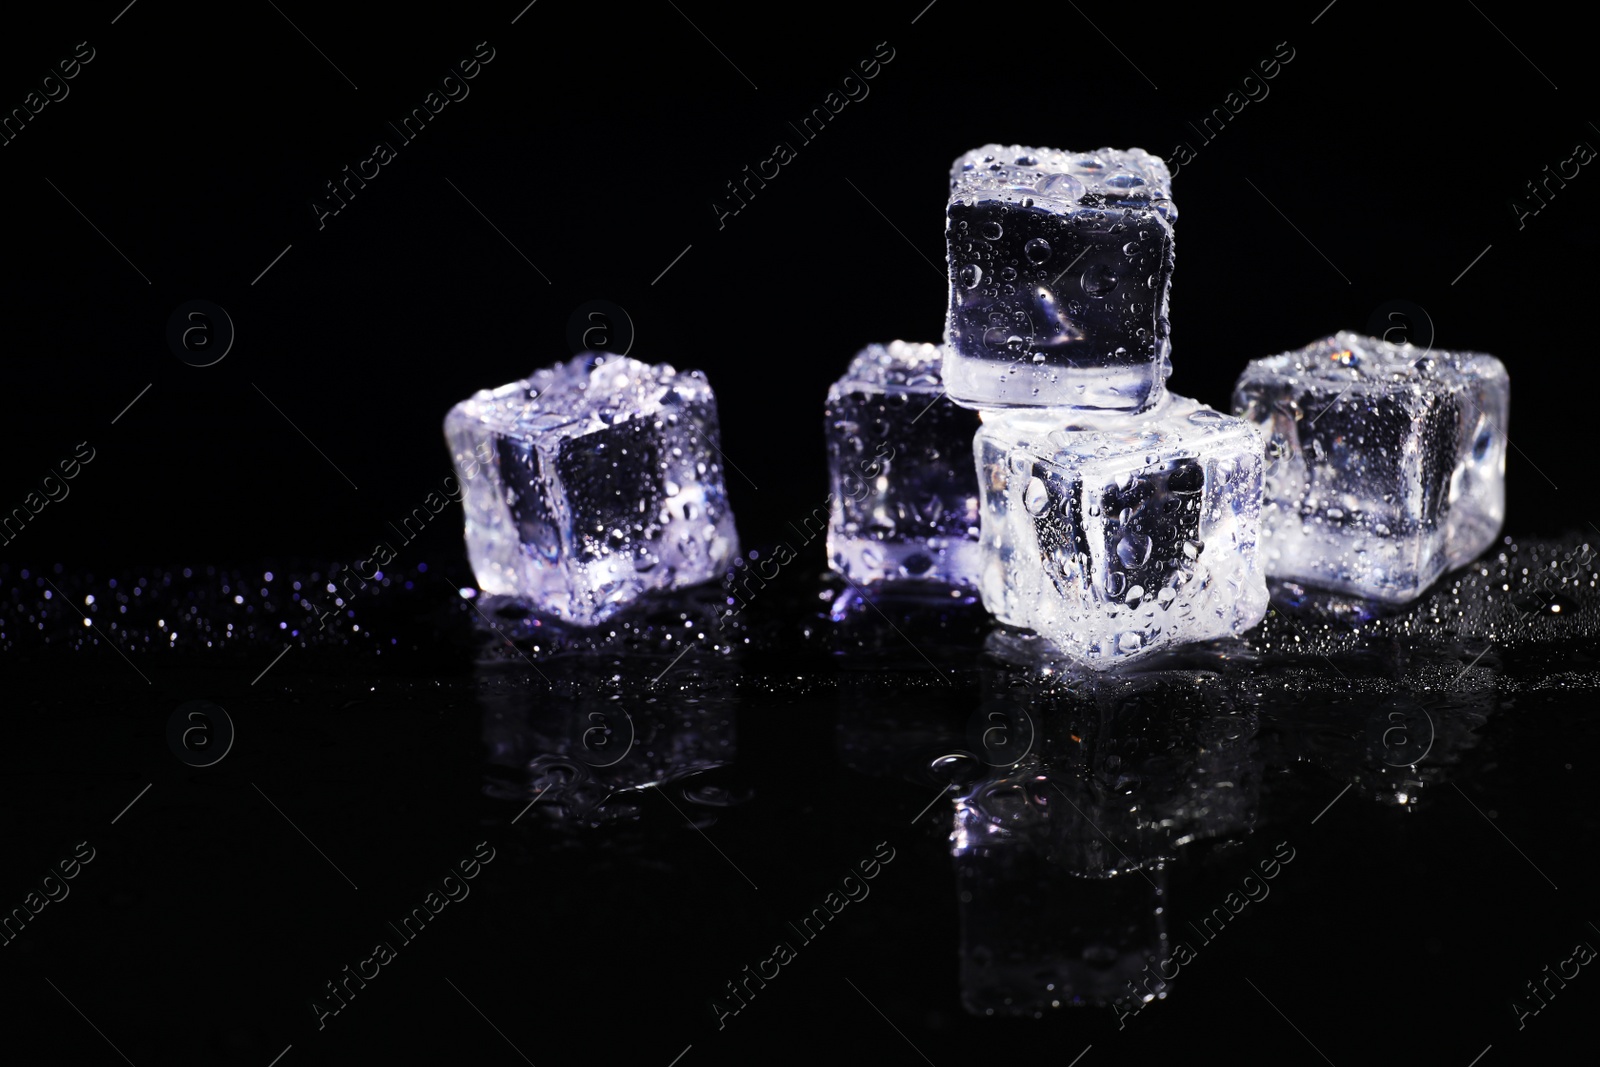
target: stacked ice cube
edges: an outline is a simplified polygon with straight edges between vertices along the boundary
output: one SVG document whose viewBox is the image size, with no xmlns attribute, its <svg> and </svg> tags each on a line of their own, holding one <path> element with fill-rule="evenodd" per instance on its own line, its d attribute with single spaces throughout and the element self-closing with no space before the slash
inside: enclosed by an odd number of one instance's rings
<svg viewBox="0 0 1600 1067">
<path fill-rule="evenodd" d="M 953 164 L 946 220 L 950 280 L 944 373 L 953 398 L 981 408 L 1024 406 L 1138 412 L 1159 402 L 1170 370 L 1167 296 L 1174 263 L 1173 226 L 1176 216 L 1165 162 L 1139 149 L 1071 154 L 1051 149 L 990 145 L 964 154 Z"/>
<path fill-rule="evenodd" d="M 1170 177 L 1163 161 L 1139 149 L 1068 153 L 1052 149 L 990 145 L 962 155 L 952 168 L 946 223 L 950 287 L 941 383 L 925 345 L 868 349 L 830 394 L 829 431 L 836 487 L 845 460 L 867 450 L 861 420 L 836 416 L 865 363 L 894 363 L 906 382 L 916 380 L 928 401 L 894 400 L 921 415 L 908 421 L 887 419 L 889 388 L 872 425 L 896 452 L 939 456 L 943 466 L 908 481 L 892 460 L 878 474 L 868 520 L 835 506 L 832 566 L 859 582 L 906 577 L 908 559 L 928 575 L 979 588 L 985 606 L 1007 624 L 1035 630 L 1086 666 L 1103 668 L 1166 646 L 1242 633 L 1264 617 L 1268 593 L 1255 555 L 1263 470 L 1260 438 L 1248 423 L 1165 391 L 1169 365 L 1168 291 L 1174 262 Z M 957 462 L 976 472 L 977 550 L 944 554 L 942 570 L 925 564 L 936 533 L 947 546 L 951 531 L 896 521 L 904 493 L 930 501 L 929 482 L 954 487 Z M 897 543 L 871 558 L 900 561 L 899 569 L 861 565 L 863 551 L 848 550 L 864 533 Z M 953 441 L 963 407 L 982 417 L 968 454 Z"/>
</svg>

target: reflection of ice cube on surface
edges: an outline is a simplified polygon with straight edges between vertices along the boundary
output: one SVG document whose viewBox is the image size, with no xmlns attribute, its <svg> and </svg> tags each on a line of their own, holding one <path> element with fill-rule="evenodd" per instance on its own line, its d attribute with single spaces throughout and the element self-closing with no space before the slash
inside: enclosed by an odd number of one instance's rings
<svg viewBox="0 0 1600 1067">
<path fill-rule="evenodd" d="M 945 223 L 950 284 L 944 374 L 954 399 L 975 406 L 1059 406 L 1140 411 L 1158 402 L 1169 372 L 1168 292 L 1174 263 L 1173 224 L 1176 217 L 1166 163 L 1141 149 L 1101 149 L 1084 153 L 1018 146 L 986 145 L 955 160 Z"/>
<path fill-rule="evenodd" d="M 620 684 L 595 686 L 598 669 L 557 672 L 558 681 L 551 689 L 530 681 L 520 665 L 505 663 L 480 668 L 477 679 L 487 757 L 485 794 L 514 803 L 506 816 L 579 826 L 640 819 L 648 803 L 642 795 L 653 788 L 670 792 L 686 815 L 702 816 L 738 800 L 722 784 L 729 776 L 715 773 L 734 764 L 737 755 L 736 700 L 713 687 L 677 689 L 663 694 L 639 692 Z"/>
<path fill-rule="evenodd" d="M 678 588 L 721 576 L 739 545 L 725 490 L 715 398 L 702 374 L 610 355 L 586 354 L 495 390 L 483 390 L 454 407 L 445 420 L 445 433 L 463 489 L 468 553 L 480 586 L 488 593 L 522 597 L 542 611 L 581 625 L 594 625 L 651 590 Z"/>
<path fill-rule="evenodd" d="M 970 450 L 979 419 L 973 411 L 957 406 L 945 395 L 941 375 L 941 351 L 936 345 L 895 342 L 867 347 L 855 357 L 845 375 L 830 387 L 825 415 L 832 497 L 827 539 L 830 567 L 860 584 L 912 579 L 975 587 L 977 578 L 978 494 Z M 808 516 L 805 533 L 812 534 L 813 520 Z"/>
<path fill-rule="evenodd" d="M 1015 725 L 1030 723 L 1032 744 L 1015 765 L 990 767 L 985 775 L 958 788 L 950 840 L 961 894 L 963 1003 L 976 1015 L 1033 1015 L 1070 1005 L 1134 1003 L 1164 992 L 1165 985 L 1145 982 L 1172 949 L 1165 938 L 1166 885 L 1164 868 L 1201 840 L 1242 840 L 1256 828 L 1263 774 L 1255 715 L 1238 705 L 1232 687 L 1211 672 L 1177 671 L 1083 675 L 1053 681 L 1032 666 L 984 670 L 981 720 L 1003 719 L 1008 741 Z"/>
<path fill-rule="evenodd" d="M 1157 869 L 1146 876 L 1096 881 L 1077 879 L 1062 870 L 1047 851 L 1000 847 L 958 853 L 955 859 L 961 928 L 960 979 L 962 1004 L 970 1014 L 982 1016 L 1037 1017 L 1052 1009 L 1134 1003 L 1152 996 L 1147 987 L 1164 996 L 1169 984 L 1158 978 L 1148 987 L 1145 969 L 1167 953 L 1165 872 Z"/>
<path fill-rule="evenodd" d="M 1264 565 L 1271 576 L 1390 602 L 1412 600 L 1444 572 L 1469 562 L 1492 544 L 1505 515 L 1505 431 L 1509 400 L 1509 380 L 1500 360 L 1484 354 L 1431 351 L 1343 332 L 1296 351 L 1251 362 L 1235 386 L 1233 410 L 1260 428 L 1268 453 L 1261 526 Z"/>
<path fill-rule="evenodd" d="M 983 574 L 979 585 L 986 607 L 1005 623 L 1039 632 L 1077 662 L 1102 669 L 1166 646 L 1238 635 L 1260 622 L 1267 608 L 1267 589 L 1255 555 L 1263 456 L 1259 437 L 1247 423 L 1170 393 L 1156 408 L 1133 419 L 1118 413 L 1044 411 L 987 412 L 974 444 L 982 497 Z"/>
</svg>

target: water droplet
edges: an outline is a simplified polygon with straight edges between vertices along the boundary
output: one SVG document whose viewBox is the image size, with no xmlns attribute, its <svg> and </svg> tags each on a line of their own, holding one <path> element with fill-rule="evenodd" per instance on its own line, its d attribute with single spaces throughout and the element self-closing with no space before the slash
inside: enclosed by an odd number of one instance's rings
<svg viewBox="0 0 1600 1067">
<path fill-rule="evenodd" d="M 1142 601 L 1145 595 L 1145 591 L 1141 585 L 1133 585 L 1128 588 L 1126 592 L 1125 601 L 1129 608 L 1137 608 Z"/>
<path fill-rule="evenodd" d="M 967 289 L 974 289 L 981 283 L 983 275 L 982 269 L 977 264 L 967 264 L 958 269 L 958 280 Z"/>
<path fill-rule="evenodd" d="M 1130 256 L 1139 255 L 1140 249 L 1137 241 L 1133 241 L 1124 244 L 1123 249 L 1124 253 Z"/>
<path fill-rule="evenodd" d="M 1035 477 L 1030 479 L 1024 495 L 1024 505 L 1029 513 L 1036 516 L 1042 514 L 1048 506 L 1049 496 L 1047 488 L 1041 479 Z"/>
<path fill-rule="evenodd" d="M 1107 179 L 1105 184 L 1110 187 L 1120 189 L 1136 188 L 1145 184 L 1144 179 L 1131 175 L 1117 175 Z"/>
<path fill-rule="evenodd" d="M 1106 585 L 1108 594 L 1112 597 L 1121 597 L 1127 585 L 1126 575 L 1119 571 L 1108 574 Z"/>
<path fill-rule="evenodd" d="M 1114 290 L 1119 280 L 1117 274 L 1106 264 L 1093 264 L 1082 273 L 1081 286 L 1087 294 L 1093 297 L 1103 298 Z"/>
<path fill-rule="evenodd" d="M 1151 538 L 1147 535 L 1131 531 L 1124 534 L 1117 547 L 1118 557 L 1126 567 L 1141 567 L 1150 557 L 1153 545 Z"/>
<path fill-rule="evenodd" d="M 1067 174 L 1055 174 L 1049 176 L 1039 183 L 1037 187 L 1040 193 L 1055 198 L 1075 201 L 1081 198 L 1084 192 L 1084 187 L 1079 179 Z"/>
<path fill-rule="evenodd" d="M 1191 560 L 1197 559 L 1204 547 L 1204 542 L 1197 539 L 1187 540 L 1183 543 L 1182 551 L 1185 558 Z"/>
<path fill-rule="evenodd" d="M 1052 251 L 1050 244 L 1043 238 L 1036 237 L 1028 241 L 1024 247 L 1024 252 L 1030 261 L 1036 264 L 1041 264 L 1048 260 Z"/>
<path fill-rule="evenodd" d="M 993 241 L 1000 239 L 1003 235 L 1003 226 L 997 221 L 990 221 L 983 224 L 981 228 L 981 234 L 986 240 Z"/>
</svg>

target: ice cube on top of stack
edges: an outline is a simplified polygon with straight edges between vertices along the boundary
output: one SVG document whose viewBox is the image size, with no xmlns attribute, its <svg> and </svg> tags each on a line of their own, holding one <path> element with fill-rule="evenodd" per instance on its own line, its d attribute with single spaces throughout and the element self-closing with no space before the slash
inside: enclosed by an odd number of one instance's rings
<svg viewBox="0 0 1600 1067">
<path fill-rule="evenodd" d="M 1250 425 L 1186 398 L 1167 393 L 1154 409 L 1138 416 L 1103 412 L 985 411 L 975 447 L 983 510 L 984 569 L 980 589 L 986 608 L 1007 624 L 1036 630 L 1079 663 L 1102 669 L 1165 646 L 1241 634 L 1261 621 L 1268 605 L 1264 576 L 1255 555 L 1263 460 L 1260 438 Z"/>
<path fill-rule="evenodd" d="M 526 598 L 539 610 L 585 626 L 604 620 L 647 591 L 683 587 L 722 575 L 739 546 L 724 483 L 715 396 L 702 373 L 605 354 L 587 353 L 496 389 L 482 390 L 455 406 L 445 418 L 445 433 L 463 489 L 468 556 L 483 591 Z"/>
<path fill-rule="evenodd" d="M 1138 148 L 1071 153 L 1055 149 L 990 144 L 963 154 L 953 165 L 946 220 L 950 280 L 944 377 L 953 399 L 975 407 L 1042 406 L 1142 411 L 1159 402 L 1169 372 L 1168 292 L 1174 264 L 1173 225 L 1176 215 L 1165 161 Z"/>
<path fill-rule="evenodd" d="M 827 542 L 830 566 L 859 584 L 915 579 L 945 582 L 954 586 L 976 586 L 978 571 L 978 491 L 970 447 L 979 422 L 976 412 L 955 405 L 944 393 L 941 375 L 942 352 L 939 346 L 894 341 L 887 345 L 870 345 L 855 356 L 844 375 L 830 387 L 824 414 L 832 493 Z"/>
<path fill-rule="evenodd" d="M 1510 383 L 1501 361 L 1481 353 L 1434 351 L 1342 331 L 1299 350 L 1252 361 L 1236 383 L 1233 411 L 1260 427 L 1268 446 L 1262 525 L 1264 560 L 1269 575 L 1390 602 L 1413 599 L 1444 572 L 1465 564 L 1486 549 L 1498 534 L 1505 512 L 1505 435 Z"/>
</svg>

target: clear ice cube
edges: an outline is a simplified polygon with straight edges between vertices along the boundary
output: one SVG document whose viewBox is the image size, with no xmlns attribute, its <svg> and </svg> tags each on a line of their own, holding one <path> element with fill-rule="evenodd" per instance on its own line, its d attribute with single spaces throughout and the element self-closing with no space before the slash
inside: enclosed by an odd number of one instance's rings
<svg viewBox="0 0 1600 1067">
<path fill-rule="evenodd" d="M 1110 413 L 1051 411 L 986 411 L 974 444 L 982 499 L 983 570 L 979 588 L 986 607 L 1005 623 L 1039 632 L 1072 658 L 1092 668 L 1106 668 L 1161 647 L 1240 634 L 1263 619 L 1268 601 L 1265 577 L 1255 557 L 1263 462 L 1261 442 L 1252 425 L 1168 392 L 1156 408 L 1136 418 Z"/>
<path fill-rule="evenodd" d="M 952 397 L 973 406 L 1049 406 L 1141 411 L 1159 402 L 1169 373 L 1168 290 L 1174 263 L 1173 223 L 1176 218 L 1166 163 L 1141 149 L 1070 153 L 1054 149 L 989 145 L 968 152 L 954 162 L 946 228 L 950 282 L 944 375 Z"/>
<path fill-rule="evenodd" d="M 494 390 L 483 390 L 453 408 L 445 419 L 445 433 L 463 488 L 468 554 L 483 591 L 527 599 L 540 611 L 583 625 L 599 623 L 648 591 L 678 588 L 721 576 L 738 550 L 738 539 L 725 489 L 714 394 L 702 374 L 610 355 L 585 354 Z"/>
<path fill-rule="evenodd" d="M 1233 411 L 1260 428 L 1268 452 L 1261 526 L 1264 566 L 1271 576 L 1389 602 L 1404 602 L 1417 596 L 1444 572 L 1469 562 L 1492 544 L 1505 517 L 1505 431 L 1509 402 L 1508 376 L 1500 360 L 1485 354 L 1432 351 L 1343 331 L 1296 351 L 1250 362 L 1235 387 Z"/>
<path fill-rule="evenodd" d="M 978 427 L 978 414 L 953 403 L 943 391 L 940 347 L 896 341 L 867 347 L 856 356 L 844 376 L 830 387 L 825 416 L 832 494 L 827 543 L 830 567 L 859 584 L 918 578 L 975 588 L 980 554 L 978 491 L 972 463 L 972 439 Z"/>
</svg>

